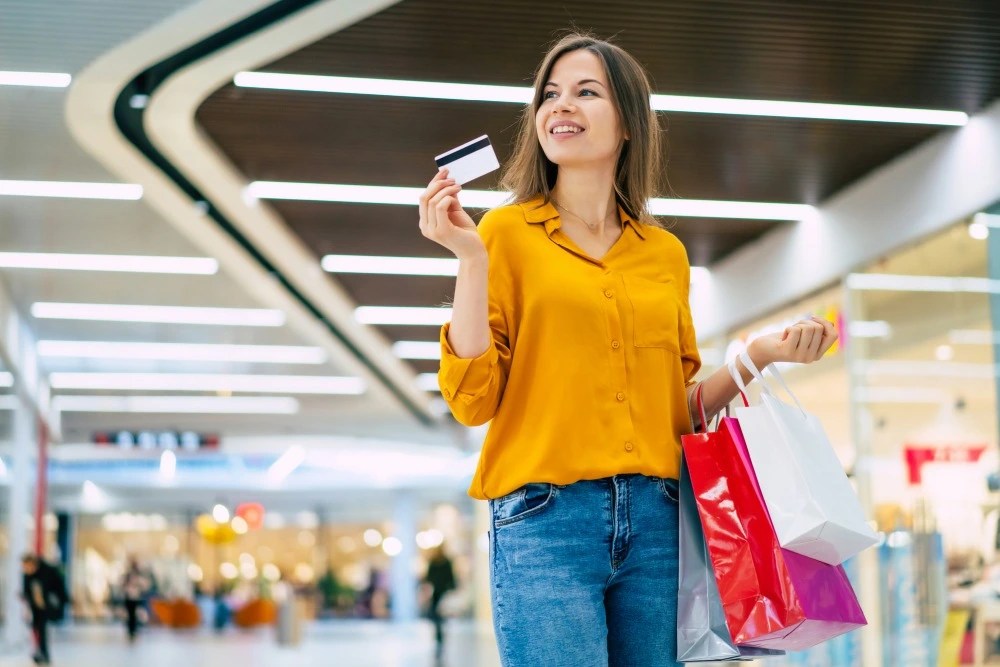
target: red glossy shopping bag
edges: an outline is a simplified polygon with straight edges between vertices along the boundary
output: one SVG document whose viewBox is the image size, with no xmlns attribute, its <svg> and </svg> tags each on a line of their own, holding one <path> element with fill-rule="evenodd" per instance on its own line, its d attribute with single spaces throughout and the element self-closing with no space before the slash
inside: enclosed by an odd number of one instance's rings
<svg viewBox="0 0 1000 667">
<path fill-rule="evenodd" d="M 831 565 L 782 549 L 770 521 L 737 420 L 727 417 L 720 420 L 718 431 L 683 436 L 682 443 L 694 493 L 728 626 L 735 644 L 793 651 L 805 649 L 866 624 L 866 620 L 843 567 Z"/>
</svg>

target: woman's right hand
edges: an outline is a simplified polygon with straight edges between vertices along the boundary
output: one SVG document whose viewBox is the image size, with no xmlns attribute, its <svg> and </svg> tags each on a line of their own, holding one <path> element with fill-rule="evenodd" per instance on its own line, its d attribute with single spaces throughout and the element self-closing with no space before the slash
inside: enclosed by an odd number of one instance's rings
<svg viewBox="0 0 1000 667">
<path fill-rule="evenodd" d="M 485 254 L 485 248 L 473 220 L 462 208 L 458 200 L 458 194 L 461 188 L 453 179 L 449 179 L 447 169 L 442 169 L 434 177 L 420 198 L 420 230 L 424 236 L 448 249 L 460 260 L 472 258 Z"/>
</svg>

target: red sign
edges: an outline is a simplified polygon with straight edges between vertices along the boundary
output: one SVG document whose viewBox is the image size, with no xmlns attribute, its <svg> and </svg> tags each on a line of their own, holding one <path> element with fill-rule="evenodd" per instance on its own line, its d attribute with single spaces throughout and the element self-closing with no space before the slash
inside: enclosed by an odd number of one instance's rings
<svg viewBox="0 0 1000 667">
<path fill-rule="evenodd" d="M 926 446 L 920 445 L 906 445 L 903 450 L 908 470 L 908 480 L 911 485 L 921 484 L 922 480 L 921 470 L 925 464 L 935 462 L 958 463 L 974 463 L 979 461 L 982 455 L 987 450 L 987 445 Z"/>
</svg>

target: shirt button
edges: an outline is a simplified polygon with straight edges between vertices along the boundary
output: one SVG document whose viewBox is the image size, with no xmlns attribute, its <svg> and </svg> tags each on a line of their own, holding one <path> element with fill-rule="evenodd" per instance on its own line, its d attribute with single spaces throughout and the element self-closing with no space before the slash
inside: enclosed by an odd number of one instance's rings
<svg viewBox="0 0 1000 667">
<path fill-rule="evenodd" d="M 620 346 L 620 342 L 616 340 L 612 341 L 612 348 L 614 349 L 618 349 Z"/>
<path fill-rule="evenodd" d="M 625 394 L 621 392 L 620 392 L 616 394 L 616 397 L 618 401 L 624 401 L 625 399 Z"/>
<path fill-rule="evenodd" d="M 614 296 L 614 292 L 611 290 L 605 290 L 604 293 L 605 296 L 610 299 Z"/>
<path fill-rule="evenodd" d="M 625 442 L 625 450 L 629 452 L 633 451 L 633 443 L 629 442 Z"/>
</svg>

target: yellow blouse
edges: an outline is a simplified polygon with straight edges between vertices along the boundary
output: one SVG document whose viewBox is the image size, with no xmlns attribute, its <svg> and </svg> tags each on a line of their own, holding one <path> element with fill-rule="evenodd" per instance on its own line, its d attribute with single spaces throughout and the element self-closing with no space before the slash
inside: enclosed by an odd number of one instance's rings
<svg viewBox="0 0 1000 667">
<path fill-rule="evenodd" d="M 690 268 L 685 248 L 672 233 L 634 221 L 619 207 L 624 232 L 603 259 L 588 257 L 562 230 L 558 210 L 540 198 L 487 211 L 478 228 L 489 255 L 489 319 L 494 344 L 478 358 L 457 358 L 447 339 L 450 323 L 441 328 L 442 355 L 439 386 L 456 419 L 466 425 L 480 425 L 492 419 L 468 494 L 483 500 L 500 497 L 530 482 L 570 483 L 628 473 L 677 478 L 681 456 L 680 435 L 692 431 L 685 390 L 701 365 L 688 301 Z"/>
</svg>

